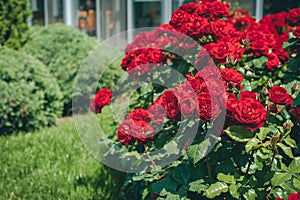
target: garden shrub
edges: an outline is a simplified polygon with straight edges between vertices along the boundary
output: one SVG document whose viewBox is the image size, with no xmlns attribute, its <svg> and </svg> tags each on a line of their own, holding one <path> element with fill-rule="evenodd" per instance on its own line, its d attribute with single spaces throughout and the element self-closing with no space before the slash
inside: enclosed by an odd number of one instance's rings
<svg viewBox="0 0 300 200">
<path fill-rule="evenodd" d="M 9 133 L 13 131 L 20 130 L 26 131 L 31 129 L 35 129 L 44 126 L 54 124 L 56 119 L 61 115 L 62 109 L 62 105 L 61 101 L 62 95 L 56 81 L 52 76 L 44 65 L 33 57 L 24 53 L 7 48 L 1 46 L 0 51 L 0 57 L 1 61 L 0 68 L 0 94 L 1 98 L 0 107 L 0 133 Z"/>
<path fill-rule="evenodd" d="M 26 41 L 29 35 L 29 27 L 27 21 L 31 14 L 28 0 L 6 0 L 4 1 L 0 1 L 0 46 L 4 45 L 11 48 L 17 49 L 21 48 Z"/>
<path fill-rule="evenodd" d="M 90 37 L 76 29 L 62 24 L 54 24 L 47 27 L 34 28 L 32 32 L 29 40 L 22 50 L 32 55 L 47 65 L 50 71 L 57 80 L 58 83 L 64 96 L 63 100 L 64 106 L 64 115 L 69 115 L 71 113 L 73 86 L 74 80 L 81 65 L 92 49 L 93 50 L 99 43 L 94 37 Z M 102 88 L 104 86 L 109 87 L 113 84 L 115 79 L 119 76 L 120 72 L 119 70 L 113 70 L 119 67 L 115 65 L 107 71 L 105 77 L 99 83 Z M 110 63 L 110 59 L 107 59 L 107 55 L 114 52 L 114 50 L 109 50 L 104 54 L 97 54 L 98 57 L 101 64 L 106 65 Z M 81 76 L 80 80 L 85 81 L 95 80 L 93 78 L 99 79 L 99 74 L 93 73 L 88 73 L 93 75 L 93 77 L 88 76 Z M 88 93 L 83 94 L 77 91 L 75 95 L 77 97 L 83 96 Z M 85 90 L 90 92 L 90 89 Z"/>
</svg>

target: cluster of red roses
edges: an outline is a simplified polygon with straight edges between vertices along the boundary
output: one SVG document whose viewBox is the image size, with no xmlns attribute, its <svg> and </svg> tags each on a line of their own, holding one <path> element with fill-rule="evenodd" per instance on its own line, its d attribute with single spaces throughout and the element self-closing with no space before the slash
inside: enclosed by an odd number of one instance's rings
<svg viewBox="0 0 300 200">
<path fill-rule="evenodd" d="M 112 94 L 111 90 L 107 88 L 100 89 L 102 90 L 97 91 L 96 95 L 91 99 L 90 104 L 90 108 L 92 112 L 97 113 L 95 114 L 101 113 L 102 108 L 107 105 L 110 104 L 111 100 Z"/>
<path fill-rule="evenodd" d="M 163 122 L 165 117 L 169 119 L 178 120 L 182 117 L 196 117 L 205 122 L 216 119 L 221 112 L 226 112 L 226 127 L 233 125 L 240 125 L 247 129 L 255 130 L 263 126 L 267 117 L 280 112 L 280 105 L 290 105 L 294 101 L 283 87 L 275 86 L 259 94 L 252 92 L 242 91 L 243 75 L 233 68 L 225 68 L 219 69 L 210 65 L 214 63 L 229 66 L 241 60 L 245 54 L 247 59 L 264 56 L 268 58 L 266 69 L 273 71 L 282 63 L 286 63 L 289 59 L 289 55 L 282 48 L 282 43 L 288 40 L 288 32 L 293 30 L 296 38 L 300 23 L 299 13 L 300 9 L 293 9 L 289 12 L 282 12 L 278 14 L 265 17 L 258 23 L 245 11 L 239 10 L 229 13 L 229 4 L 223 1 L 209 0 L 204 0 L 182 5 L 174 12 L 169 24 L 162 25 L 152 32 L 145 32 L 138 35 L 133 42 L 125 48 L 126 55 L 123 60 L 121 67 L 133 75 L 143 74 L 158 66 L 166 63 L 174 57 L 173 53 L 165 54 L 166 50 L 177 50 L 179 45 L 181 49 L 191 50 L 196 47 L 199 42 L 213 59 L 209 58 L 202 49 L 197 51 L 194 67 L 199 71 L 195 74 L 186 74 L 187 82 L 166 91 L 158 98 L 148 110 L 139 109 L 132 111 L 124 122 L 119 125 L 118 136 L 120 142 L 126 145 L 133 144 L 137 141 L 143 143 L 154 138 L 155 126 Z M 293 110 L 294 118 L 299 119 L 299 106 L 295 108 L 288 106 L 288 109 Z M 193 38 L 195 43 L 191 42 L 188 38 Z M 182 34 L 174 34 L 174 30 L 179 32 Z M 263 104 L 267 105 L 267 111 Z"/>
</svg>

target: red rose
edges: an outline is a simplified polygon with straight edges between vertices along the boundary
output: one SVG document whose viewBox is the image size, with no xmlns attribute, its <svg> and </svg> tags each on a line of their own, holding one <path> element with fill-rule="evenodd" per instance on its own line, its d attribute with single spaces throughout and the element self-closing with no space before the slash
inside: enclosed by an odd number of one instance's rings
<svg viewBox="0 0 300 200">
<path fill-rule="evenodd" d="M 292 108 L 293 112 L 292 114 L 293 118 L 297 120 L 299 123 L 300 121 L 300 105 L 298 105 L 294 108 Z"/>
<path fill-rule="evenodd" d="M 101 109 L 105 106 L 109 104 L 110 104 L 111 100 L 112 92 L 108 88 L 104 88 L 100 90 L 96 93 L 96 94 L 94 98 L 90 101 L 90 108 L 92 112 L 97 113 L 101 113 Z"/>
<path fill-rule="evenodd" d="M 232 88 L 233 87 L 238 89 L 242 89 L 241 83 L 243 80 L 243 75 L 239 73 L 236 69 L 232 68 L 225 68 L 221 70 L 221 72 L 222 78 L 226 81 L 228 88 L 229 86 L 231 90 Z"/>
<path fill-rule="evenodd" d="M 288 200 L 300 200 L 300 192 L 296 193 L 293 193 L 288 196 Z"/>
<path fill-rule="evenodd" d="M 250 98 L 246 99 L 241 99 L 238 103 L 233 113 L 233 119 L 236 121 L 238 125 L 240 125 L 246 129 L 255 130 L 263 126 L 266 120 L 266 111 L 263 105 L 258 101 Z"/>
<path fill-rule="evenodd" d="M 296 27 L 293 31 L 293 34 L 295 37 L 300 38 L 300 26 Z"/>
<path fill-rule="evenodd" d="M 130 113 L 128 117 L 131 119 L 133 119 L 135 121 L 142 121 L 149 122 L 151 120 L 149 111 L 141 108 L 137 108 L 139 109 L 134 110 Z"/>
<path fill-rule="evenodd" d="M 291 9 L 288 14 L 286 20 L 289 25 L 294 26 L 299 26 L 300 24 L 300 8 L 293 8 L 295 9 Z"/>
<path fill-rule="evenodd" d="M 136 121 L 138 122 L 134 122 L 134 126 L 132 128 L 131 126 L 132 132 L 132 133 L 135 139 L 140 143 L 145 143 L 150 141 L 154 139 L 154 128 L 147 123 L 148 122 L 142 121 Z"/>
<path fill-rule="evenodd" d="M 258 99 L 258 94 L 254 92 L 246 91 L 244 91 L 240 93 L 240 99 L 247 99 L 248 98 L 256 100 Z"/>
<path fill-rule="evenodd" d="M 178 104 L 178 100 L 173 91 L 169 90 L 166 90 L 161 97 L 159 97 L 158 101 L 155 102 L 158 103 L 163 106 L 166 112 L 168 118 L 170 119 L 174 119 L 178 120 L 180 117 L 180 113 Z"/>
<path fill-rule="evenodd" d="M 178 9 L 172 13 L 172 16 L 170 21 L 169 24 L 176 28 L 176 29 L 181 27 L 185 25 L 185 23 L 189 20 L 190 16 L 191 15 L 187 12 L 183 10 L 179 9 Z"/>
<path fill-rule="evenodd" d="M 180 10 L 183 10 L 191 14 L 193 14 L 195 11 L 196 10 L 198 9 L 199 3 L 197 2 L 193 2 L 185 4 L 184 4 L 179 7 Z"/>
<path fill-rule="evenodd" d="M 271 71 L 273 71 L 279 67 L 280 61 L 277 55 L 278 54 L 272 53 L 267 55 L 268 60 L 266 64 L 266 68 Z"/>
<path fill-rule="evenodd" d="M 269 50 L 269 47 L 267 42 L 263 40 L 259 39 L 260 40 L 256 40 L 252 42 L 251 43 L 249 47 L 249 51 L 250 49 L 255 55 L 255 56 L 259 57 L 263 55 L 267 55 Z"/>
<path fill-rule="evenodd" d="M 202 121 L 206 122 L 217 118 L 220 113 L 220 106 L 218 102 L 212 101 L 211 96 L 207 93 L 202 93 L 197 96 L 198 104 L 198 109 L 199 117 Z"/>
<path fill-rule="evenodd" d="M 200 17 L 196 15 L 191 15 L 188 22 L 186 23 L 186 27 L 188 31 L 187 34 L 193 37 L 195 37 L 199 38 L 204 35 L 209 35 L 210 33 L 210 25 L 207 19 L 205 18 Z"/>
<path fill-rule="evenodd" d="M 189 116 L 193 116 L 195 113 L 195 111 L 197 107 L 197 102 L 193 99 L 195 98 L 192 98 L 188 97 L 180 101 L 180 110 L 182 115 L 186 117 Z"/>
<path fill-rule="evenodd" d="M 210 43 L 205 45 L 204 47 L 207 51 L 213 58 L 216 63 L 222 64 L 226 64 L 228 56 L 229 57 L 231 57 L 237 61 L 238 61 L 241 59 L 244 52 L 244 50 L 238 43 L 230 42 L 220 41 L 216 43 Z"/>
<path fill-rule="evenodd" d="M 213 35 L 213 37 L 217 40 L 221 39 L 222 38 L 226 38 L 231 37 L 231 33 L 236 32 L 235 28 L 234 28 L 233 24 L 223 21 L 217 20 L 219 21 L 212 22 L 211 24 L 211 28 Z"/>
<path fill-rule="evenodd" d="M 124 145 L 131 145 L 135 143 L 136 141 L 131 131 L 133 126 L 133 120 L 126 120 L 120 124 L 118 130 L 117 137 L 120 142 Z"/>
<path fill-rule="evenodd" d="M 217 1 L 206 1 L 201 3 L 196 11 L 200 16 L 208 18 L 211 20 L 215 20 L 216 19 L 225 17 L 229 16 L 229 13 L 228 8 L 231 6 L 227 3 L 225 3 Z"/>
<path fill-rule="evenodd" d="M 237 105 L 238 102 L 236 96 L 234 94 L 227 92 L 226 92 L 225 96 L 226 97 L 221 99 L 221 104 L 222 108 L 226 109 L 227 112 L 226 115 L 231 118 L 232 114 L 234 110 Z"/>
<path fill-rule="evenodd" d="M 150 116 L 151 122 L 152 124 L 160 126 L 164 121 L 165 116 L 166 118 L 166 113 L 162 105 L 158 104 L 153 104 L 155 105 L 151 105 L 148 109 Z"/>
<path fill-rule="evenodd" d="M 279 86 L 275 86 L 271 88 L 268 94 L 270 99 L 273 103 L 275 103 L 283 105 L 289 105 L 293 103 L 293 99 L 292 98 L 287 92 L 285 88 Z"/>
</svg>

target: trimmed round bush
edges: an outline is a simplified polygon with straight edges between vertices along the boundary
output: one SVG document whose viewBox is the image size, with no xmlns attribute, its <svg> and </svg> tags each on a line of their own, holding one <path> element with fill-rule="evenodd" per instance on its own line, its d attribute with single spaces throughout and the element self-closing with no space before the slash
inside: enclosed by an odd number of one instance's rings
<svg viewBox="0 0 300 200">
<path fill-rule="evenodd" d="M 82 64 L 89 54 L 99 43 L 94 37 L 90 37 L 84 33 L 72 27 L 67 26 L 63 24 L 54 24 L 47 27 L 34 28 L 31 32 L 31 36 L 23 49 L 25 52 L 34 56 L 45 64 L 56 79 L 64 96 L 63 100 L 64 106 L 64 115 L 70 115 L 72 112 L 72 97 L 75 95 L 77 99 L 87 95 L 87 93 L 81 91 L 89 91 L 92 89 L 77 90 L 76 94 L 73 95 L 73 91 L 74 81 L 78 71 Z M 99 84 L 99 87 L 110 87 L 115 79 L 120 76 L 121 71 L 118 65 L 114 65 L 112 70 L 111 68 L 105 73 Z M 108 64 L 112 61 L 106 58 L 108 54 L 103 54 L 98 56 L 100 56 L 101 64 Z M 95 73 L 90 73 L 93 76 L 85 75 L 82 81 L 88 81 L 95 80 Z M 108 51 L 108 52 L 113 53 L 115 51 Z M 99 74 L 97 74 L 97 78 L 99 78 Z M 83 110 L 88 110 L 87 108 Z"/>
<path fill-rule="evenodd" d="M 29 27 L 27 21 L 31 14 L 30 8 L 28 0 L 2 0 L 0 3 L 0 46 L 4 45 L 10 48 L 17 49 L 21 48 L 21 47 L 26 41 L 29 35 Z"/>
<path fill-rule="evenodd" d="M 0 95 L 1 99 L 0 104 L 0 133 L 10 133 L 14 131 L 20 131 L 18 130 L 26 131 L 54 124 L 56 120 L 62 114 L 62 102 L 61 104 L 62 95 L 56 81 L 46 68 L 45 65 L 30 55 L 7 48 L 1 46 L 0 51 L 0 61 L 1 59 L 0 68 Z"/>
</svg>

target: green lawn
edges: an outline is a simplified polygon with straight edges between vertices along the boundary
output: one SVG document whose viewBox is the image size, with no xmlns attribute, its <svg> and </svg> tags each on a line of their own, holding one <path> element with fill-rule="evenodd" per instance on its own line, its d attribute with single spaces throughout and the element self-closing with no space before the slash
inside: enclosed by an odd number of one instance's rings
<svg viewBox="0 0 300 200">
<path fill-rule="evenodd" d="M 103 166 L 89 154 L 82 144 L 79 137 L 76 132 L 74 123 L 72 118 L 64 120 L 56 127 L 46 128 L 36 132 L 14 134 L 9 136 L 0 136 L 0 199 L 125 199 L 121 188 L 123 181 L 124 175 L 121 173 Z"/>
</svg>

